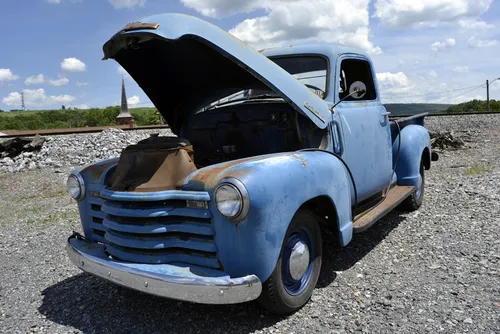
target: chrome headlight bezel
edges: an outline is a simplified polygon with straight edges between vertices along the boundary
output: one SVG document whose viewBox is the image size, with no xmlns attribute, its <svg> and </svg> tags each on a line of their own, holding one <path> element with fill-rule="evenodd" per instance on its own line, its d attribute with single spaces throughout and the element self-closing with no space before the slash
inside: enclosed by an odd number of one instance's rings
<svg viewBox="0 0 500 334">
<path fill-rule="evenodd" d="M 81 201 L 84 199 L 86 190 L 84 181 L 82 177 L 79 173 L 71 173 L 68 177 L 66 182 L 67 190 L 71 197 L 77 201 Z M 78 185 L 78 192 L 77 196 L 74 196 L 70 190 L 70 186 L 69 184 L 70 180 L 75 180 Z"/>
<path fill-rule="evenodd" d="M 238 222 L 244 219 L 247 215 L 249 210 L 250 204 L 250 198 L 247 190 L 243 183 L 237 179 L 233 178 L 223 178 L 219 183 L 215 189 L 214 194 L 214 202 L 217 209 L 221 215 L 234 222 Z M 224 186 L 228 186 L 234 189 L 234 191 L 238 192 L 240 199 L 240 207 L 237 213 L 233 216 L 229 216 L 223 213 L 219 207 L 217 199 L 217 194 L 219 189 Z"/>
</svg>

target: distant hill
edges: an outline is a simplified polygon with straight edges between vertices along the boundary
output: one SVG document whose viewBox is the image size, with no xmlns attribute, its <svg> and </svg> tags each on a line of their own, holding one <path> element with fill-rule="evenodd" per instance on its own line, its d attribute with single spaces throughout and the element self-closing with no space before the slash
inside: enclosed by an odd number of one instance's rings
<svg viewBox="0 0 500 334">
<path fill-rule="evenodd" d="M 444 104 L 410 103 L 389 103 L 384 105 L 387 111 L 390 112 L 392 116 L 399 115 L 411 115 L 415 114 L 428 112 L 429 113 L 440 113 L 444 112 L 454 105 L 450 104 Z"/>
</svg>

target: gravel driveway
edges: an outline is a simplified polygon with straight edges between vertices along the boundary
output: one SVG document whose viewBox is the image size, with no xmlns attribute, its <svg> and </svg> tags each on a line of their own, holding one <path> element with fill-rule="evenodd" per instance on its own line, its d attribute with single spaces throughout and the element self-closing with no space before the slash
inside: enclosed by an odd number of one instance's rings
<svg viewBox="0 0 500 334">
<path fill-rule="evenodd" d="M 87 333 L 227 333 L 342 333 L 346 332 L 453 333 L 500 333 L 500 115 L 485 116 L 437 117 L 427 118 L 427 126 L 433 130 L 445 128 L 464 138 L 468 147 L 459 150 L 442 152 L 439 160 L 426 175 L 427 187 L 423 206 L 415 213 L 393 212 L 365 233 L 357 235 L 348 247 L 342 248 L 335 245 L 331 237 L 326 239 L 324 267 L 312 299 L 303 309 L 288 317 L 273 316 L 260 309 L 255 302 L 228 306 L 206 306 L 161 299 L 120 287 L 83 273 L 71 265 L 64 252 L 65 241 L 73 230 L 81 231 L 76 205 L 66 193 L 64 184 L 69 167 L 61 167 L 56 174 L 53 167 L 30 171 L 0 174 L 0 332 L 11 333 L 43 332 L 52 333 L 82 332 Z"/>
</svg>

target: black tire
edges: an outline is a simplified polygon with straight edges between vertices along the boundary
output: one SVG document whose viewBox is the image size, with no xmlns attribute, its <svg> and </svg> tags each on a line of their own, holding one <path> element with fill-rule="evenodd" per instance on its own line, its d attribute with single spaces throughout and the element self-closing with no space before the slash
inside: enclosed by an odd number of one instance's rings
<svg viewBox="0 0 500 334">
<path fill-rule="evenodd" d="M 421 205 L 422 204 L 425 190 L 425 171 L 423 161 L 423 159 L 420 164 L 420 173 L 422 181 L 421 183 L 421 187 L 420 192 L 418 188 L 407 198 L 403 201 L 402 206 L 402 208 L 406 210 L 407 211 L 414 211 L 418 209 Z"/>
<path fill-rule="evenodd" d="M 276 266 L 270 277 L 263 283 L 262 292 L 258 300 L 259 304 L 270 312 L 283 315 L 292 313 L 299 309 L 307 303 L 312 294 L 317 282 L 321 268 L 322 260 L 322 237 L 318 218 L 310 211 L 306 209 L 300 209 L 293 218 L 288 228 Z M 305 237 L 305 242 L 310 241 L 309 250 L 309 263 L 306 271 L 298 281 L 294 279 L 289 268 L 289 260 L 291 253 L 290 244 Z"/>
</svg>

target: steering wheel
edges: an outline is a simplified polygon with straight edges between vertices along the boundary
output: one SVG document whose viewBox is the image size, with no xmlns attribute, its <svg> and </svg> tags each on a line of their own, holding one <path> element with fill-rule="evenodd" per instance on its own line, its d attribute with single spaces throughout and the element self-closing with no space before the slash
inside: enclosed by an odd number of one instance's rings
<svg viewBox="0 0 500 334">
<path fill-rule="evenodd" d="M 322 93 L 321 97 L 322 99 L 325 95 L 327 93 L 318 87 L 310 84 L 303 84 L 307 87 L 312 89 L 316 91 L 318 91 Z"/>
</svg>

